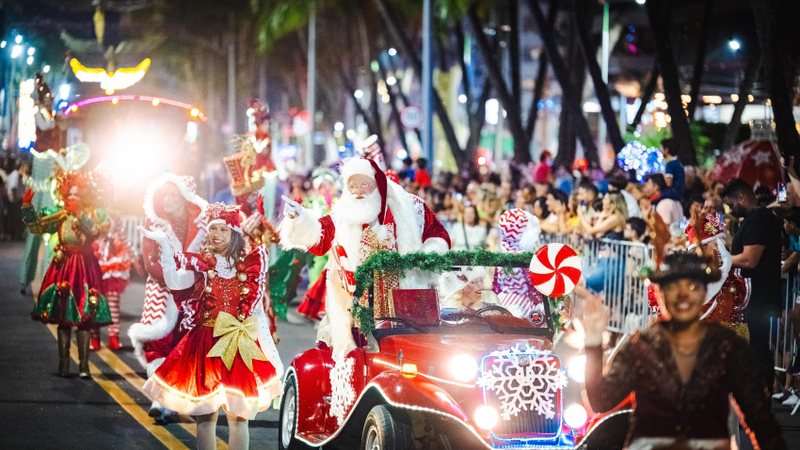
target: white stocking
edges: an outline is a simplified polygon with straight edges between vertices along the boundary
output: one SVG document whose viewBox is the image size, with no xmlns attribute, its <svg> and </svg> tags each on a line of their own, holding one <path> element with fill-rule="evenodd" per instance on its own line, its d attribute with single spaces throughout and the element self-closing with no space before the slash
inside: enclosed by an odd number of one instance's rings
<svg viewBox="0 0 800 450">
<path fill-rule="evenodd" d="M 216 429 L 218 414 L 217 412 L 206 415 L 195 416 L 197 427 L 197 446 L 198 450 L 216 450 Z"/>
<path fill-rule="evenodd" d="M 227 418 L 229 430 L 229 448 L 232 450 L 249 450 L 249 420 L 229 414 L 228 413 Z"/>
</svg>

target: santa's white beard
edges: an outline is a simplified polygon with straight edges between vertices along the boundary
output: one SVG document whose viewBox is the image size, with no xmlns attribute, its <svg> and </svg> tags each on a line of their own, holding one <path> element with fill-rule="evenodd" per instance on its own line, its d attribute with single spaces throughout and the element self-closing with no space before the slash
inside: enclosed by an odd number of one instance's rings
<svg viewBox="0 0 800 450">
<path fill-rule="evenodd" d="M 376 189 L 371 193 L 360 199 L 358 199 L 345 189 L 340 198 L 334 205 L 332 209 L 332 214 L 336 223 L 356 225 L 369 224 L 376 220 L 380 211 L 381 200 L 379 191 Z"/>
<path fill-rule="evenodd" d="M 364 224 L 372 224 L 377 218 L 380 211 L 380 195 L 377 189 L 359 200 L 346 190 L 342 194 L 341 198 L 335 203 L 332 209 L 332 216 L 335 228 L 335 239 L 344 249 L 353 267 L 347 269 L 354 270 L 356 265 L 360 263 L 360 244 Z"/>
</svg>

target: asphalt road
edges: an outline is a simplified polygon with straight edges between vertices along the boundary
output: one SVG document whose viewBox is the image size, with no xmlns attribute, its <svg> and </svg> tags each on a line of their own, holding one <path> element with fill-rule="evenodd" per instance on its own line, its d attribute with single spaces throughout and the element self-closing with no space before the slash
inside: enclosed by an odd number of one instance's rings
<svg viewBox="0 0 800 450">
<path fill-rule="evenodd" d="M 135 358 L 127 334 L 128 327 L 139 320 L 144 296 L 144 284 L 133 282 L 122 296 L 121 338 L 125 347 L 115 354 L 104 348 L 91 355 L 93 380 L 83 380 L 75 376 L 66 379 L 56 376 L 58 360 L 54 329 L 29 319 L 33 298 L 31 294 L 21 296 L 17 282 L 23 245 L 19 243 L 1 243 L 0 248 L 0 317 L 6 318 L 0 330 L 0 443 L 0 449 L 190 449 L 196 447 L 195 426 L 190 417 L 181 417 L 177 423 L 157 424 L 147 414 L 150 403 L 140 390 L 145 378 L 144 371 Z M 281 341 L 278 348 L 285 365 L 297 353 L 313 344 L 315 331 L 312 325 L 294 325 L 282 322 L 278 324 Z M 250 423 L 251 449 L 277 449 L 278 412 L 271 409 L 261 413 Z M 223 414 L 218 425 L 218 449 L 226 449 L 227 427 Z M 73 344 L 72 372 L 77 374 L 77 353 Z M 103 346 L 106 342 L 106 334 L 103 330 Z"/>
<path fill-rule="evenodd" d="M 183 417 L 174 423 L 157 424 L 146 414 L 150 403 L 140 390 L 145 378 L 144 371 L 134 357 L 127 335 L 127 328 L 139 319 L 145 290 L 142 283 L 132 283 L 122 297 L 122 341 L 127 346 L 115 354 L 104 348 L 91 355 L 92 380 L 82 380 L 75 376 L 65 379 L 55 375 L 58 360 L 54 329 L 29 319 L 33 295 L 21 295 L 17 284 L 22 248 L 21 243 L 0 243 L 0 316 L 5 319 L 0 331 L 0 449 L 190 449 L 196 447 L 195 426 L 191 418 Z M 282 322 L 278 324 L 281 341 L 278 348 L 285 365 L 297 353 L 313 344 L 315 330 L 310 324 L 294 325 Z M 250 423 L 251 449 L 277 449 L 278 428 L 278 412 L 268 409 Z M 775 411 L 790 449 L 800 449 L 800 415 L 789 416 L 789 407 L 775 406 Z M 218 427 L 218 450 L 227 449 L 227 427 L 223 414 Z M 73 347 L 72 373 L 77 372 L 77 354 Z M 752 448 L 746 443 L 743 448 Z"/>
</svg>

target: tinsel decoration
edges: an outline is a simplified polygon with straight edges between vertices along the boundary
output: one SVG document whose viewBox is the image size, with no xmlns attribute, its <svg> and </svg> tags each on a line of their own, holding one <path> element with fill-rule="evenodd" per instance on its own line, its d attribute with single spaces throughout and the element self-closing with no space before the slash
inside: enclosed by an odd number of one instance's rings
<svg viewBox="0 0 800 450">
<path fill-rule="evenodd" d="M 406 254 L 402 254 L 395 252 L 378 252 L 359 265 L 355 273 L 356 285 L 354 298 L 359 299 L 373 285 L 373 275 L 374 271 L 393 272 L 402 278 L 405 273 L 410 270 L 419 270 L 432 273 L 440 273 L 459 266 L 516 267 L 522 267 L 527 268 L 533 256 L 531 252 L 512 254 L 490 252 L 482 249 L 474 250 L 452 251 L 444 253 L 432 253 L 418 252 Z M 364 334 L 369 333 L 374 328 L 373 309 L 363 307 L 356 301 L 350 311 Z"/>
</svg>

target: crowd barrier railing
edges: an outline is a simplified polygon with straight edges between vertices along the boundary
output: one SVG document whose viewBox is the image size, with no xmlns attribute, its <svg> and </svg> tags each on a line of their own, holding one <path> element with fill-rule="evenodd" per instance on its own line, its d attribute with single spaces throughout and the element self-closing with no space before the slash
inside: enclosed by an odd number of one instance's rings
<svg viewBox="0 0 800 450">
<path fill-rule="evenodd" d="M 643 266 L 652 264 L 652 250 L 650 246 L 637 242 L 606 239 L 588 240 L 572 235 L 551 235 L 542 235 L 542 243 L 560 243 L 572 246 L 581 256 L 584 279 L 588 288 L 602 295 L 604 301 L 610 312 L 609 331 L 626 334 L 645 327 L 650 323 L 650 309 L 648 297 L 648 283 L 636 274 Z"/>
<path fill-rule="evenodd" d="M 795 335 L 793 326 L 790 316 L 800 293 L 800 275 L 790 276 L 784 274 L 782 281 L 782 303 L 779 316 L 770 318 L 770 346 L 774 352 L 775 370 L 783 372 L 788 372 L 791 367 L 793 358 L 797 351 L 797 342 L 794 338 Z"/>
</svg>

